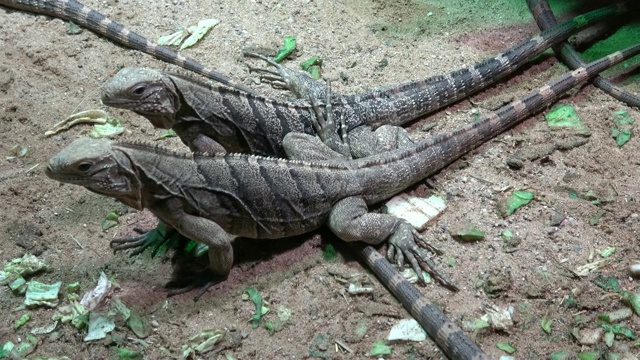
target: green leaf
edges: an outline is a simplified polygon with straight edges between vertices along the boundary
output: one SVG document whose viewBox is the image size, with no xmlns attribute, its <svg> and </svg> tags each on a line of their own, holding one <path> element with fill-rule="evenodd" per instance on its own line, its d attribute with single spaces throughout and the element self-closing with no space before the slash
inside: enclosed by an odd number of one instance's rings
<svg viewBox="0 0 640 360">
<path fill-rule="evenodd" d="M 14 324 L 14 329 L 18 329 L 31 319 L 31 315 L 27 313 L 28 314 L 23 314 Z"/>
<path fill-rule="evenodd" d="M 530 203 L 534 199 L 535 195 L 532 191 L 525 191 L 519 190 L 521 191 L 515 191 L 507 198 L 502 202 L 498 202 L 498 209 L 500 213 L 503 217 L 513 214 L 517 209 Z"/>
<path fill-rule="evenodd" d="M 155 140 L 160 140 L 168 138 L 177 137 L 177 133 L 172 129 L 167 129 L 169 130 L 165 130 L 161 135 L 154 139 Z"/>
<path fill-rule="evenodd" d="M 584 352 L 580 353 L 577 355 L 578 359 L 583 360 L 598 360 L 600 357 L 600 353 L 596 351 L 593 351 L 589 352 Z"/>
<path fill-rule="evenodd" d="M 636 314 L 640 316 L 640 296 L 639 294 L 635 294 L 625 290 L 620 293 L 623 301 L 624 302 L 630 305 L 632 309 Z"/>
<path fill-rule="evenodd" d="M 484 231 L 478 229 L 475 225 L 471 224 L 467 224 L 454 231 L 451 235 L 454 238 L 461 241 L 480 241 L 484 239 L 485 233 Z"/>
<path fill-rule="evenodd" d="M 542 318 L 541 323 L 541 327 L 545 333 L 550 334 L 551 334 L 552 329 L 551 328 L 553 320 L 547 315 L 546 315 Z"/>
<path fill-rule="evenodd" d="M 141 316 L 135 312 L 131 312 L 130 316 L 126 323 L 127 327 L 132 330 L 135 335 L 139 338 L 143 339 L 149 336 L 151 329 L 149 323 L 146 318 Z"/>
<path fill-rule="evenodd" d="M 311 74 L 314 79 L 320 79 L 321 75 L 320 74 L 320 69 L 322 65 L 322 60 L 316 56 L 314 56 L 301 63 L 300 65 L 302 69 L 303 70 Z"/>
<path fill-rule="evenodd" d="M 295 36 L 286 36 L 284 39 L 284 43 L 282 47 L 278 50 L 278 52 L 274 58 L 273 61 L 279 63 L 281 62 L 295 50 L 296 46 L 296 40 Z"/>
<path fill-rule="evenodd" d="M 571 359 L 572 355 L 572 354 L 565 350 L 558 350 L 550 355 L 550 360 L 567 360 Z"/>
<path fill-rule="evenodd" d="M 497 348 L 509 354 L 512 354 L 516 352 L 517 350 L 511 343 L 507 342 L 500 342 L 496 344 L 496 346 Z"/>
<path fill-rule="evenodd" d="M 613 112 L 614 118 L 615 127 L 611 129 L 611 135 L 615 140 L 618 147 L 621 147 L 629 141 L 632 136 L 633 130 L 634 121 L 631 117 L 628 112 L 624 110 Z"/>
<path fill-rule="evenodd" d="M 387 345 L 386 344 L 384 340 L 377 340 L 373 345 L 370 351 L 370 355 L 372 356 L 389 355 L 391 354 L 393 349 L 391 346 Z"/>
<path fill-rule="evenodd" d="M 256 309 L 255 313 L 251 316 L 250 321 L 254 329 L 258 327 L 262 316 L 268 312 L 268 308 L 264 306 L 262 297 L 256 289 L 249 287 L 245 292 L 250 300 L 254 303 Z"/>
<path fill-rule="evenodd" d="M 327 244 L 324 248 L 322 252 L 323 259 L 328 262 L 334 261 L 336 259 L 337 255 L 335 248 L 331 244 Z"/>
<path fill-rule="evenodd" d="M 617 279 L 615 277 L 609 276 L 598 275 L 592 281 L 595 285 L 606 291 L 613 292 L 619 292 L 622 290 Z"/>
<path fill-rule="evenodd" d="M 606 330 L 604 331 L 610 332 L 616 335 L 619 335 L 627 337 L 627 338 L 635 341 L 636 337 L 633 331 L 621 325 L 612 325 L 604 323 L 599 325 Z"/>
<path fill-rule="evenodd" d="M 569 197 L 569 198 L 574 199 L 579 199 L 579 195 L 577 191 L 574 189 L 570 188 L 568 189 Z"/>
<path fill-rule="evenodd" d="M 143 359 L 142 354 L 139 352 L 131 349 L 123 348 L 118 348 L 116 353 L 119 360 L 138 360 Z"/>
<path fill-rule="evenodd" d="M 607 258 L 614 254 L 616 250 L 616 247 L 609 247 L 601 251 L 599 251 L 599 255 L 604 258 Z"/>
<path fill-rule="evenodd" d="M 197 25 L 191 26 L 187 29 L 191 35 L 184 41 L 180 47 L 180 50 L 190 47 L 196 44 L 201 38 L 205 36 L 208 31 L 220 22 L 216 19 L 210 18 L 212 19 L 204 19 L 199 21 Z"/>
<path fill-rule="evenodd" d="M 558 104 L 551 109 L 545 116 L 549 127 L 552 128 L 573 128 L 579 135 L 590 136 L 590 130 L 585 126 L 573 107 L 565 104 Z"/>
</svg>

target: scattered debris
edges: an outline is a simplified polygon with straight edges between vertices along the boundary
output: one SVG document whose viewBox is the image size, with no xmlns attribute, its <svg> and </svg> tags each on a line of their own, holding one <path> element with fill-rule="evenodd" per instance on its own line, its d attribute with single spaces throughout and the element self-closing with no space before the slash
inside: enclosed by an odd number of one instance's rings
<svg viewBox="0 0 640 360">
<path fill-rule="evenodd" d="M 0 271 L 0 285 L 7 285 L 15 281 L 19 278 L 22 278 L 41 271 L 45 271 L 49 269 L 49 267 L 46 263 L 30 253 L 26 253 L 22 258 L 13 258 L 10 262 L 5 264 L 3 270 Z"/>
<path fill-rule="evenodd" d="M 51 284 L 47 284 L 32 280 L 28 284 L 25 296 L 24 304 L 29 307 L 38 306 L 56 307 L 59 304 L 58 295 L 62 282 L 58 282 Z"/>
<path fill-rule="evenodd" d="M 633 315 L 633 311 L 628 308 L 622 308 L 617 310 L 602 314 L 598 316 L 598 320 L 611 324 L 617 322 L 628 319 Z"/>
<path fill-rule="evenodd" d="M 572 332 L 573 335 L 576 339 L 579 344 L 584 345 L 596 345 L 601 341 L 605 331 L 603 328 L 599 327 L 600 328 L 594 328 L 582 329 L 574 328 Z"/>
<path fill-rule="evenodd" d="M 114 320 L 104 315 L 96 313 L 90 313 L 89 318 L 88 330 L 87 335 L 82 340 L 86 342 L 95 340 L 104 339 L 108 333 L 115 329 L 115 325 Z"/>
<path fill-rule="evenodd" d="M 640 278 L 640 263 L 635 263 L 631 265 L 630 264 L 628 272 L 630 276 L 636 279 Z"/>
<path fill-rule="evenodd" d="M 446 205 L 443 199 L 437 196 L 430 196 L 428 199 L 412 196 L 403 193 L 393 197 L 384 204 L 383 212 L 405 219 L 419 231 L 424 231 L 430 221 L 436 218 L 446 209 Z"/>
<path fill-rule="evenodd" d="M 612 263 L 613 259 L 612 257 L 603 259 L 577 267 L 574 273 L 577 276 L 583 277 L 588 275 L 594 271 L 605 267 Z"/>
<path fill-rule="evenodd" d="M 274 334 L 276 332 L 281 330 L 284 326 L 290 319 L 292 315 L 291 310 L 281 305 L 277 308 L 277 314 L 278 320 L 271 320 L 265 321 L 264 326 L 268 331 L 270 335 Z"/>
<path fill-rule="evenodd" d="M 406 267 L 401 273 L 404 278 L 409 282 L 413 284 L 417 283 L 419 279 L 418 275 L 412 268 L 408 267 Z M 422 276 L 425 284 L 428 284 L 432 282 L 432 278 L 430 274 L 426 271 L 422 271 Z"/>
<path fill-rule="evenodd" d="M 101 272 L 96 287 L 92 290 L 85 293 L 80 302 L 82 306 L 91 311 L 97 308 L 102 305 L 104 300 L 111 294 L 112 287 L 111 283 L 104 272 Z"/>
<path fill-rule="evenodd" d="M 506 229 L 501 232 L 501 236 L 503 240 L 502 251 L 506 253 L 512 253 L 517 251 L 519 246 L 522 241 L 521 237 L 516 235 L 511 229 Z"/>
<path fill-rule="evenodd" d="M 99 110 L 87 110 L 74 114 L 55 124 L 51 129 L 48 130 L 43 134 L 47 137 L 54 135 L 67 130 L 76 125 L 81 124 L 85 124 L 106 125 L 109 119 L 109 115 L 105 111 Z M 108 126 L 106 129 L 102 129 L 101 131 L 108 131 Z M 116 123 L 120 123 L 118 119 Z M 123 127 L 121 131 L 125 131 Z"/>
<path fill-rule="evenodd" d="M 387 338 L 388 341 L 398 340 L 411 341 L 415 341 L 417 342 L 425 340 L 427 336 L 426 332 L 415 319 L 402 319 L 395 325 L 391 329 Z"/>
<path fill-rule="evenodd" d="M 223 329 L 208 329 L 190 338 L 187 344 L 182 346 L 182 351 L 179 359 L 183 360 L 190 358 L 194 358 L 196 354 L 200 355 L 211 351 L 218 342 L 223 339 L 226 333 Z"/>
<path fill-rule="evenodd" d="M 274 62 L 278 63 L 282 62 L 285 58 L 292 54 L 296 47 L 296 40 L 295 36 L 286 36 L 284 39 L 284 43 L 283 45 L 278 51 L 276 55 L 273 59 Z"/>
<path fill-rule="evenodd" d="M 169 46 L 179 46 L 180 51 L 194 45 L 205 36 L 207 32 L 218 24 L 219 24 L 219 20 L 212 18 L 209 19 L 204 19 L 199 21 L 197 25 L 193 25 L 168 35 L 159 36 L 157 43 L 160 45 Z"/>
<path fill-rule="evenodd" d="M 29 151 L 28 147 L 20 144 L 16 144 L 9 149 L 9 151 L 12 155 L 11 156 L 7 156 L 6 159 L 8 160 L 16 158 L 21 158 L 26 156 L 29 152 Z"/>
</svg>

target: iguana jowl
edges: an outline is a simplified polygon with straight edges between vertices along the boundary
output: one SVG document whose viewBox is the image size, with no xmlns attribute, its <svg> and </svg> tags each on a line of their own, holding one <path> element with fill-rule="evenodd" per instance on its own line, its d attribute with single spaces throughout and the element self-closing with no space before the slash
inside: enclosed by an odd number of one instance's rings
<svg viewBox="0 0 640 360">
<path fill-rule="evenodd" d="M 105 37 L 110 40 L 126 47 L 146 53 L 170 64 L 176 65 L 221 83 L 244 91 L 251 92 L 249 88 L 241 84 L 235 84 L 225 75 L 206 67 L 195 60 L 186 57 L 168 48 L 161 46 L 130 30 L 118 23 L 108 18 L 99 12 L 75 0 L 0 0 L 0 5 L 13 8 L 60 18 L 64 20 L 69 20 Z"/>
<path fill-rule="evenodd" d="M 481 120 L 453 132 L 422 141 L 407 149 L 400 149 L 362 159 L 348 160 L 339 158 L 311 161 L 288 160 L 237 154 L 218 155 L 194 154 L 177 154 L 159 147 L 82 138 L 75 141 L 52 158 L 46 170 L 48 176 L 59 181 L 81 185 L 94 192 L 115 198 L 135 208 L 147 208 L 183 235 L 209 245 L 210 269 L 220 278 L 225 278 L 234 261 L 230 241 L 235 235 L 256 238 L 279 238 L 311 231 L 326 223 L 336 235 L 347 241 L 364 241 L 368 243 L 379 243 L 386 240 L 410 257 L 418 249 L 414 237 L 416 233 L 406 221 L 384 214 L 368 213 L 367 205 L 383 200 L 437 171 L 464 154 L 504 131 L 551 101 L 578 83 L 640 51 L 638 45 L 599 60 L 572 72 L 487 116 Z M 481 352 L 456 353 L 451 347 L 457 334 L 448 334 L 447 328 L 435 326 L 425 328 L 450 358 L 461 359 L 485 358 Z M 289 143 L 323 148 L 316 138 L 301 133 L 289 133 L 283 141 Z M 408 304 L 414 317 L 430 310 L 421 303 Z M 402 291 L 399 281 L 388 281 L 391 290 Z"/>
<path fill-rule="evenodd" d="M 173 128 L 185 143 L 194 151 L 209 151 L 218 149 L 216 142 L 228 151 L 283 157 L 282 139 L 286 133 L 294 131 L 314 134 L 312 122 L 316 115 L 308 103 L 279 101 L 203 83 L 199 81 L 154 70 L 124 68 L 104 86 L 102 101 L 105 105 L 131 110 L 149 119 L 156 127 Z M 401 125 L 467 96 L 499 80 L 524 64 L 527 60 L 572 34 L 599 21 L 624 12 L 629 6 L 621 4 L 593 11 L 568 21 L 516 46 L 504 53 L 468 68 L 456 71 L 444 76 L 437 76 L 359 95 L 337 97 L 332 100 L 333 117 L 345 123 L 351 139 L 351 154 L 356 158 L 370 155 L 395 148 L 397 143 L 410 144 L 408 136 L 398 129 L 384 129 L 375 134 L 370 131 L 384 125 Z M 314 94 L 313 98 L 324 99 L 324 95 Z"/>
</svg>

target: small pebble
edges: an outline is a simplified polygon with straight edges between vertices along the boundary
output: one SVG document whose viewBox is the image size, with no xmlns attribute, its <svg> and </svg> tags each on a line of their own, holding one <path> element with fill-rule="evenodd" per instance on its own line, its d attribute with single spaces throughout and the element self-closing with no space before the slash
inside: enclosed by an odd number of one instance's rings
<svg viewBox="0 0 640 360">
<path fill-rule="evenodd" d="M 629 268 L 629 272 L 630 276 L 637 279 L 638 278 L 640 278 L 640 263 L 635 263 L 637 264 L 632 264 Z"/>
</svg>

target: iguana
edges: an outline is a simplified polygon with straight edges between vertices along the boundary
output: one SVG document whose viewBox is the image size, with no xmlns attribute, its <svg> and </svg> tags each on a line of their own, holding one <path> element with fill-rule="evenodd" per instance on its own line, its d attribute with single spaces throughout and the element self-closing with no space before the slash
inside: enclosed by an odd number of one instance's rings
<svg viewBox="0 0 640 360">
<path fill-rule="evenodd" d="M 453 132 L 420 141 L 410 148 L 395 150 L 360 159 L 348 160 L 330 151 L 315 137 L 299 133 L 288 133 L 283 141 L 292 160 L 241 154 L 179 154 L 157 146 L 82 138 L 76 140 L 52 158 L 45 171 L 50 178 L 63 182 L 80 185 L 96 193 L 115 198 L 137 209 L 147 208 L 162 220 L 175 228 L 183 235 L 208 245 L 212 283 L 224 280 L 233 264 L 232 239 L 237 236 L 259 239 L 272 239 L 297 235 L 314 230 L 325 224 L 340 238 L 348 242 L 361 241 L 374 245 L 386 241 L 411 263 L 422 256 L 422 250 L 415 242 L 421 237 L 407 222 L 388 214 L 368 213 L 368 206 L 385 199 L 436 172 L 459 157 L 513 126 L 524 118 L 537 111 L 578 83 L 633 55 L 640 53 L 640 44 L 591 63 L 586 67 L 575 70 L 486 116 Z M 450 358 L 459 359 L 485 358 L 484 354 L 451 322 L 432 321 L 432 311 L 442 314 L 433 305 L 425 306 L 424 297 L 410 298 L 416 294 L 402 293 L 406 283 L 399 274 L 391 277 L 385 283 L 416 318 L 427 318 L 426 330 Z M 323 160 L 295 160 L 307 156 L 294 150 L 314 148 L 317 154 L 326 154 Z M 367 247 L 362 251 L 367 256 L 378 256 Z M 366 259 L 374 266 L 385 262 Z"/>
<path fill-rule="evenodd" d="M 595 85 L 611 96 L 631 106 L 640 107 L 640 96 L 631 93 L 617 86 L 602 76 L 598 75 L 590 81 Z M 558 23 L 551 9 L 547 0 L 527 0 L 527 4 L 536 22 L 541 30 L 550 29 Z M 569 68 L 574 69 L 585 65 L 586 63 L 581 56 L 570 43 L 565 42 L 553 47 L 556 54 Z M 267 72 L 268 77 L 281 82 L 281 80 Z M 265 71 L 261 69 L 257 71 Z"/>
<path fill-rule="evenodd" d="M 112 41 L 129 48 L 143 52 L 170 64 L 176 65 L 228 86 L 248 92 L 253 92 L 249 88 L 241 84 L 235 84 L 226 76 L 201 64 L 197 61 L 186 57 L 168 48 L 159 45 L 136 33 L 131 31 L 124 26 L 108 18 L 99 12 L 75 0 L 0 0 L 0 5 L 12 8 L 59 18 L 79 24 L 96 33 Z"/>
<path fill-rule="evenodd" d="M 217 143 L 229 151 L 281 157 L 285 155 L 282 145 L 283 136 L 291 131 L 313 134 L 312 120 L 316 117 L 312 108 L 306 101 L 285 102 L 207 84 L 193 79 L 149 69 L 123 68 L 104 86 L 102 97 L 104 105 L 131 110 L 147 118 L 156 127 L 173 129 L 192 150 L 201 151 L 218 150 Z M 332 99 L 333 118 L 344 120 L 350 137 L 351 153 L 356 158 L 379 153 L 410 142 L 409 137 L 399 129 L 386 127 L 373 134 L 372 130 L 384 125 L 401 125 L 467 96 L 511 73 L 532 57 L 576 32 L 604 19 L 629 11 L 626 3 L 600 9 L 574 18 L 512 48 L 504 53 L 467 68 L 455 71 L 447 75 L 428 78 L 374 91 L 366 94 L 340 97 Z M 316 99 L 324 99 L 324 93 L 309 94 Z M 333 143 L 332 148 L 342 152 L 346 150 Z"/>
</svg>

